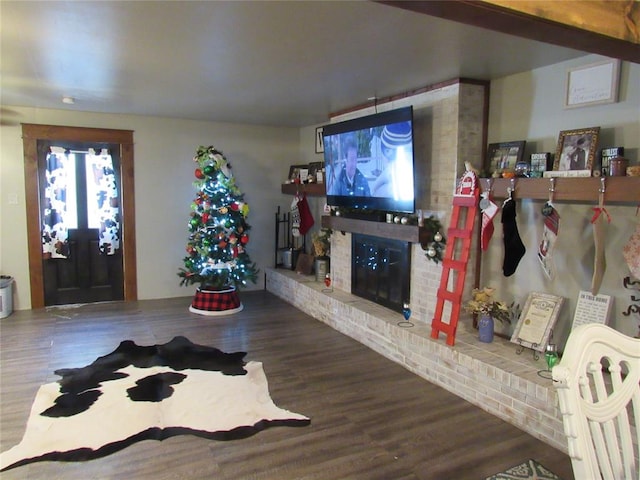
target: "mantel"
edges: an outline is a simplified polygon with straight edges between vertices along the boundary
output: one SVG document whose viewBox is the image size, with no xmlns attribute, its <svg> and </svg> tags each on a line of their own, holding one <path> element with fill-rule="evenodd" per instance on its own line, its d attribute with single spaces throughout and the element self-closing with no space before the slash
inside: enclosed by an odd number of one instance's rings
<svg viewBox="0 0 640 480">
<path fill-rule="evenodd" d="M 431 241 L 431 234 L 428 229 L 414 225 L 406 225 L 354 219 L 336 216 L 330 216 L 326 215 L 321 217 L 321 224 L 323 228 L 330 228 L 337 231 L 356 233 L 399 240 L 414 243 L 426 244 Z"/>
<path fill-rule="evenodd" d="M 604 182 L 604 203 L 640 203 L 640 177 L 618 176 L 620 177 L 594 177 L 572 178 L 557 177 L 553 179 L 549 178 L 542 178 L 536 179 L 528 178 L 503 179 L 479 178 L 480 186 L 484 192 L 490 188 L 493 198 L 506 198 L 508 194 L 508 188 L 514 188 L 514 198 L 521 199 L 548 200 L 552 184 L 554 189 L 553 196 L 553 201 L 580 202 L 599 202 L 599 191 Z"/>
</svg>

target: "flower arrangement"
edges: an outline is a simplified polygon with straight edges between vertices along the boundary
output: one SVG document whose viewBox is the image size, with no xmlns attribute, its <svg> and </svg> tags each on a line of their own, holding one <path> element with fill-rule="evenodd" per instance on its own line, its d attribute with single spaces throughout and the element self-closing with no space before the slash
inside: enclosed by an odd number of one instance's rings
<svg viewBox="0 0 640 480">
<path fill-rule="evenodd" d="M 495 288 L 487 287 L 480 289 L 476 288 L 472 290 L 472 298 L 465 303 L 464 310 L 469 313 L 477 315 L 488 315 L 501 322 L 511 323 L 512 311 L 513 305 L 508 307 L 505 303 L 494 298 Z"/>
<path fill-rule="evenodd" d="M 313 247 L 314 247 L 315 256 L 322 258 L 330 256 L 330 250 L 331 246 L 330 239 L 332 234 L 332 230 L 328 228 L 323 228 L 313 233 L 312 238 Z"/>
</svg>

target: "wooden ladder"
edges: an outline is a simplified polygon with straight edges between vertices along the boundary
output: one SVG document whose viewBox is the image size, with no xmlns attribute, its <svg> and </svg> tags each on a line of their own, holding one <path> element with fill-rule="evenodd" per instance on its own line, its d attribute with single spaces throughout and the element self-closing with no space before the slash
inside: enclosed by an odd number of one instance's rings
<svg viewBox="0 0 640 480">
<path fill-rule="evenodd" d="M 475 173 L 467 171 L 463 176 L 458 184 L 453 200 L 453 208 L 450 226 L 447 231 L 447 240 L 442 263 L 443 267 L 439 288 L 437 292 L 437 301 L 432 326 L 431 337 L 438 339 L 441 332 L 446 334 L 446 343 L 453 347 L 460 312 L 468 262 L 471 248 L 473 230 L 479 203 L 480 190 Z M 445 302 L 450 302 L 451 306 L 449 322 L 444 322 L 442 318 Z M 457 274 L 453 286 L 453 290 L 448 290 L 452 270 Z"/>
</svg>

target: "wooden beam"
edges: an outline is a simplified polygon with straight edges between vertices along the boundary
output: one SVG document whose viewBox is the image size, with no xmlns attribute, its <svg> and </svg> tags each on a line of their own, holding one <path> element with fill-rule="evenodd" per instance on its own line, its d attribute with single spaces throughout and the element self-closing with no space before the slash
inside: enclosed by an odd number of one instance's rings
<svg viewBox="0 0 640 480">
<path fill-rule="evenodd" d="M 381 0 L 378 2 L 403 9 L 538 41 L 633 62 L 640 63 L 640 3 L 633 0 L 610 1 L 558 0 L 523 1 L 515 0 L 441 0 L 421 1 L 401 0 L 395 1 Z"/>
</svg>

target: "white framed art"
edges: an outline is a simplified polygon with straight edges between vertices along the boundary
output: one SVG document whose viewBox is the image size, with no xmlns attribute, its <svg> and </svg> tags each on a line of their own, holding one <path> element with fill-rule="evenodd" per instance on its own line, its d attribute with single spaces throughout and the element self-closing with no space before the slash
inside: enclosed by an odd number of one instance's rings
<svg viewBox="0 0 640 480">
<path fill-rule="evenodd" d="M 569 69 L 567 73 L 565 96 L 565 108 L 571 108 L 601 104 L 614 103 L 618 101 L 618 89 L 620 69 L 620 60 L 616 59 L 609 59 L 603 61 Z"/>
</svg>

